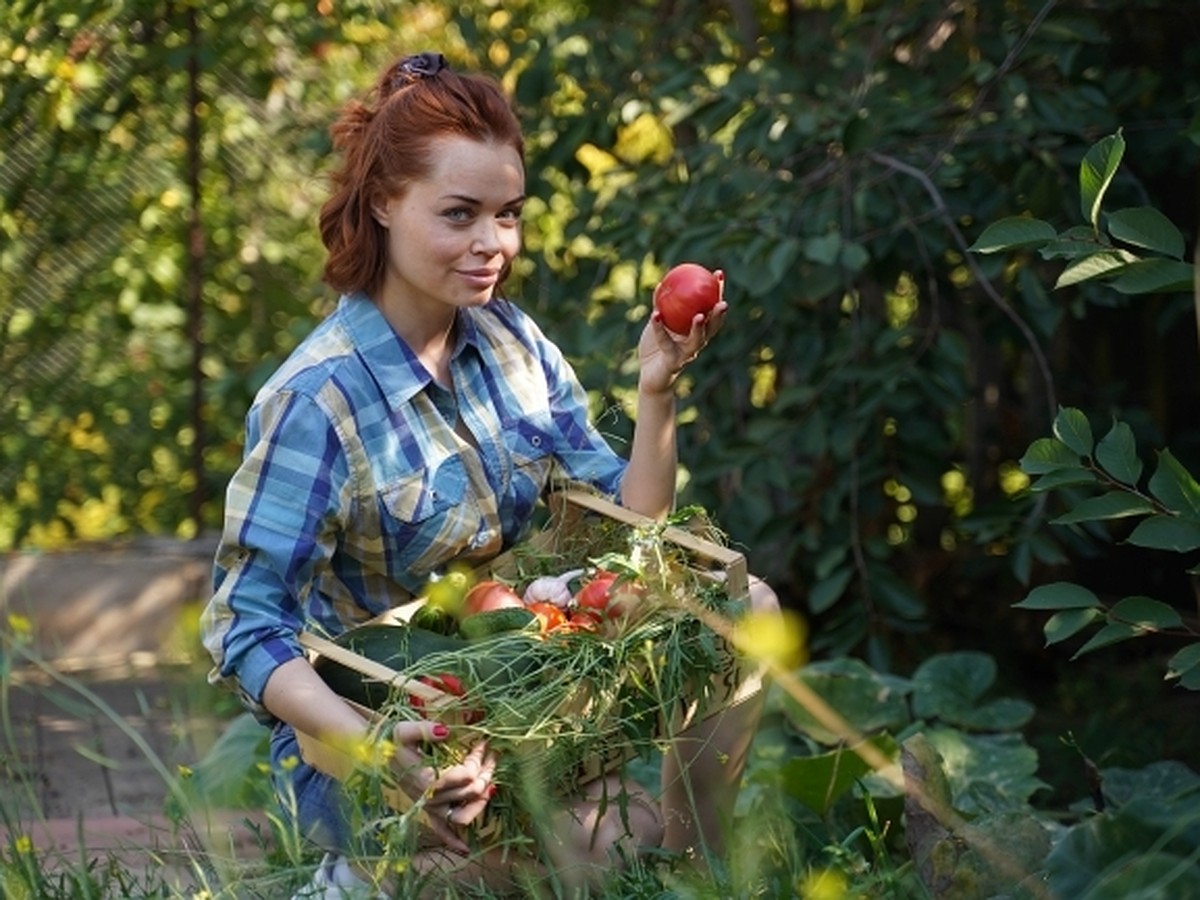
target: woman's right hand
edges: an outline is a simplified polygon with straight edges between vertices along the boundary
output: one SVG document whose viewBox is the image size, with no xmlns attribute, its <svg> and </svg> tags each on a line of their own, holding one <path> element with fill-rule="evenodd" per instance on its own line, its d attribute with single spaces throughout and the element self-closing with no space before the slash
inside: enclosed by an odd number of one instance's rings
<svg viewBox="0 0 1200 900">
<path fill-rule="evenodd" d="M 431 829 L 448 847 L 466 853 L 469 848 L 456 831 L 456 827 L 469 825 L 482 814 L 495 790 L 492 778 L 496 763 L 495 755 L 489 751 L 485 740 L 475 744 L 460 763 L 439 771 L 430 766 L 422 750 L 423 744 L 443 742 L 450 737 L 450 730 L 444 723 L 421 720 L 397 723 L 393 730 L 394 749 L 392 765 L 398 776 L 402 790 L 415 801 L 423 798 Z"/>
</svg>

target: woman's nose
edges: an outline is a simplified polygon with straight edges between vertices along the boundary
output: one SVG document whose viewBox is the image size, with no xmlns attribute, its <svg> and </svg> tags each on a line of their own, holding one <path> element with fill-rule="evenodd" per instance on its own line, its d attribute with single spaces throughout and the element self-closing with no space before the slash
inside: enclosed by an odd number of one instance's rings
<svg viewBox="0 0 1200 900">
<path fill-rule="evenodd" d="M 489 218 L 481 219 L 475 232 L 471 247 L 472 252 L 482 255 L 494 255 L 500 251 L 501 243 L 497 224 Z"/>
</svg>

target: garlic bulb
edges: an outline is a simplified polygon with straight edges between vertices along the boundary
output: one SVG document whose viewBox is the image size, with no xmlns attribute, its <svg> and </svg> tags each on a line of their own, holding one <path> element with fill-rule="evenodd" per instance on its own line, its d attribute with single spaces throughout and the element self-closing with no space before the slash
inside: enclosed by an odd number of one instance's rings
<svg viewBox="0 0 1200 900">
<path fill-rule="evenodd" d="M 560 608 L 567 608 L 572 598 L 572 593 L 569 586 L 569 582 L 583 573 L 584 569 L 578 569 L 556 576 L 543 576 L 534 580 L 526 587 L 523 598 L 527 605 L 536 602 L 548 602 Z"/>
</svg>

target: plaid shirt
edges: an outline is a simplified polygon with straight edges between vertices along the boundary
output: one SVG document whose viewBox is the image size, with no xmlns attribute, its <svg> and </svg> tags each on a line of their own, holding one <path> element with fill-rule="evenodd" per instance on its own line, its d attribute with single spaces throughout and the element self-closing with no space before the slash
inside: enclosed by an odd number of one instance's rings
<svg viewBox="0 0 1200 900">
<path fill-rule="evenodd" d="M 588 420 L 586 396 L 563 356 L 530 319 L 507 300 L 460 310 L 451 364 L 454 392 L 440 386 L 367 298 L 343 297 L 334 313 L 310 334 L 261 390 L 247 416 L 245 455 L 227 490 L 224 530 L 214 566 L 214 593 L 202 617 L 203 639 L 216 664 L 210 679 L 238 688 L 247 706 L 265 719 L 261 693 L 273 669 L 303 653 L 296 636 L 306 626 L 337 634 L 407 600 L 452 560 L 476 564 L 488 560 L 520 538 L 551 475 L 590 484 L 606 495 L 616 496 L 625 465 Z M 459 419 L 474 439 L 474 446 L 454 431 Z"/>
</svg>

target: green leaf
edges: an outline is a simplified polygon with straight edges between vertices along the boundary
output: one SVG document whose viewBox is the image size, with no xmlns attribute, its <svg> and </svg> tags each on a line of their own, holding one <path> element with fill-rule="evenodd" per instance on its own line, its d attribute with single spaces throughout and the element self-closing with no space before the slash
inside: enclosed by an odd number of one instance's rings
<svg viewBox="0 0 1200 900">
<path fill-rule="evenodd" d="M 1073 636 L 1100 618 L 1102 614 L 1098 608 L 1084 608 L 1063 610 L 1054 614 L 1046 623 L 1043 630 L 1046 638 L 1046 646 L 1059 643 Z"/>
<path fill-rule="evenodd" d="M 203 758 L 193 766 L 192 775 L 182 782 L 183 793 L 198 804 L 211 804 L 214 808 L 247 809 L 260 808 L 270 795 L 270 790 L 258 772 L 258 767 L 269 763 L 269 734 L 251 714 L 245 712 L 231 720 Z M 184 802 L 181 798 L 172 797 L 169 805 Z"/>
<path fill-rule="evenodd" d="M 1110 245 L 1099 240 L 1094 232 L 1086 226 L 1075 226 L 1059 234 L 1055 240 L 1046 244 L 1039 249 L 1039 255 L 1045 260 L 1062 259 L 1074 259 L 1111 249 Z"/>
<path fill-rule="evenodd" d="M 907 684 L 901 687 L 896 679 L 887 679 L 857 659 L 843 658 L 810 664 L 799 671 L 796 676 L 861 734 L 886 729 L 895 731 L 908 724 L 910 717 L 905 694 Z M 842 741 L 842 737 L 822 724 L 819 718 L 792 695 L 786 694 L 781 698 L 782 710 L 794 727 L 821 743 L 834 745 Z"/>
<path fill-rule="evenodd" d="M 1200 549 L 1200 523 L 1169 516 L 1160 515 L 1141 521 L 1125 541 L 1130 544 L 1143 547 L 1185 553 Z"/>
<path fill-rule="evenodd" d="M 912 677 L 914 712 L 921 718 L 938 714 L 938 703 L 945 698 L 965 697 L 969 701 L 977 700 L 994 684 L 997 672 L 996 660 L 991 656 L 977 650 L 938 654 L 931 657 L 919 665 Z"/>
<path fill-rule="evenodd" d="M 1136 485 L 1142 474 L 1142 464 L 1137 455 L 1136 443 L 1132 430 L 1126 423 L 1117 421 L 1096 447 L 1095 458 L 1102 469 L 1119 482 L 1130 485 Z"/>
<path fill-rule="evenodd" d="M 1054 438 L 1040 438 L 1031 444 L 1019 462 L 1021 470 L 1027 474 L 1034 475 L 1043 474 L 1067 468 L 1075 469 L 1080 467 L 1080 456 L 1073 452 L 1062 442 Z"/>
<path fill-rule="evenodd" d="M 1158 464 L 1148 483 L 1149 492 L 1166 507 L 1187 517 L 1200 517 L 1200 485 L 1187 469 L 1181 465 L 1169 450 L 1164 449 L 1158 453 Z"/>
<path fill-rule="evenodd" d="M 1018 729 L 1028 722 L 1035 710 L 1031 705 L 1021 700 L 1002 698 L 986 703 L 980 701 L 994 684 L 997 669 L 994 657 L 974 650 L 935 655 L 921 664 L 913 674 L 913 711 L 918 718 L 939 720 L 968 729 L 986 731 L 1001 731 Z"/>
<path fill-rule="evenodd" d="M 1074 660 L 1087 653 L 1145 634 L 1134 627 L 1121 623 L 1109 623 L 1102 628 L 1076 652 L 1070 659 Z"/>
<path fill-rule="evenodd" d="M 969 251 L 986 254 L 1040 245 L 1057 237 L 1055 229 L 1049 223 L 1029 217 L 1019 216 L 1003 218 L 987 226 L 976 242 L 969 247 Z"/>
<path fill-rule="evenodd" d="M 871 767 L 853 747 L 840 747 L 829 752 L 813 756 L 790 758 L 781 767 L 783 785 L 786 792 L 821 815 L 825 815 L 838 799 L 865 775 L 872 771 Z M 894 758 L 898 749 L 896 741 L 889 736 L 879 735 L 866 741 L 887 758 Z"/>
<path fill-rule="evenodd" d="M 1172 656 L 1167 665 L 1167 679 L 1176 678 L 1194 670 L 1200 670 L 1200 642 L 1189 645 L 1180 650 Z"/>
<path fill-rule="evenodd" d="M 1113 770 L 1106 769 L 1101 772 L 1107 790 L 1111 778 L 1119 789 L 1117 805 L 1099 814 L 1088 816 L 1063 832 L 1046 858 L 1047 894 L 1057 898 L 1087 898 L 1091 900 L 1126 900 L 1132 898 L 1193 898 L 1200 896 L 1200 871 L 1195 864 L 1198 820 L 1193 792 L 1176 799 L 1141 794 L 1123 804 L 1119 799 L 1126 789 Z M 1145 790 L 1142 785 L 1131 784 L 1128 789 Z"/>
<path fill-rule="evenodd" d="M 873 597 L 882 608 L 895 615 L 911 621 L 919 621 L 923 619 L 926 612 L 924 600 L 918 591 L 908 582 L 900 577 L 894 572 L 882 566 L 868 566 Z"/>
<path fill-rule="evenodd" d="M 1048 473 L 1040 477 L 1029 485 L 1029 491 L 1038 492 L 1052 490 L 1064 487 L 1071 487 L 1095 483 L 1097 478 L 1091 471 L 1081 468 L 1062 469 Z"/>
<path fill-rule="evenodd" d="M 1136 495 L 1121 491 L 1113 491 L 1102 495 L 1085 499 L 1076 504 L 1069 512 L 1052 519 L 1053 524 L 1070 524 L 1087 521 L 1106 520 L 1138 515 L 1146 515 L 1154 513 L 1155 507 L 1148 501 Z"/>
<path fill-rule="evenodd" d="M 1138 260 L 1125 250 L 1107 250 L 1088 255 L 1068 263 L 1053 286 L 1057 289 L 1084 282 L 1112 276 Z"/>
<path fill-rule="evenodd" d="M 1195 270 L 1191 264 L 1166 259 L 1144 259 L 1131 263 L 1112 279 L 1110 286 L 1115 290 L 1124 294 L 1169 293 L 1192 293 L 1195 286 Z"/>
<path fill-rule="evenodd" d="M 813 262 L 830 266 L 834 265 L 837 261 L 842 242 L 841 234 L 835 232 L 831 232 L 825 235 L 810 238 L 803 244 L 803 254 L 806 259 Z"/>
<path fill-rule="evenodd" d="M 800 243 L 795 237 L 786 237 L 778 242 L 767 258 L 766 268 L 772 283 L 777 284 L 783 281 L 800 254 Z"/>
<path fill-rule="evenodd" d="M 1056 610 L 1097 608 L 1102 606 L 1097 596 L 1087 588 L 1068 582 L 1057 582 L 1036 587 L 1021 601 L 1013 605 L 1014 608 L 1034 610 Z"/>
<path fill-rule="evenodd" d="M 1157 804 L 1173 801 L 1191 802 L 1189 795 L 1200 793 L 1200 776 L 1183 763 L 1175 760 L 1158 760 L 1138 769 L 1119 767 L 1106 767 L 1101 770 L 1106 795 L 1115 805 L 1122 806 L 1137 800 L 1148 801 Z"/>
<path fill-rule="evenodd" d="M 809 593 L 808 600 L 809 609 L 815 614 L 823 613 L 833 606 L 843 594 L 853 574 L 853 567 L 847 566 L 835 572 L 828 577 L 817 582 Z"/>
<path fill-rule="evenodd" d="M 1183 625 L 1182 618 L 1177 610 L 1165 603 L 1145 596 L 1130 596 L 1122 599 L 1109 610 L 1107 618 L 1110 623 L 1121 623 L 1131 625 L 1140 631 L 1147 632 L 1179 627 Z"/>
<path fill-rule="evenodd" d="M 1115 239 L 1131 245 L 1150 250 L 1177 260 L 1182 260 L 1185 248 L 1185 239 L 1181 232 L 1163 213 L 1152 207 L 1136 207 L 1115 211 L 1107 216 L 1108 233 Z"/>
<path fill-rule="evenodd" d="M 1079 179 L 1081 198 L 1081 211 L 1085 220 L 1098 232 L 1100 212 L 1104 196 L 1121 162 L 1125 148 L 1125 142 L 1121 130 L 1099 141 L 1090 148 L 1080 166 Z"/>
<path fill-rule="evenodd" d="M 1083 457 L 1090 457 L 1094 446 L 1094 439 L 1090 424 L 1085 414 L 1081 410 L 1069 408 L 1060 408 L 1053 424 L 1053 432 L 1055 436 L 1074 452 Z"/>
<path fill-rule="evenodd" d="M 1032 794 L 1046 787 L 1045 783 L 1036 777 L 1038 763 L 1036 751 L 1018 733 L 988 734 L 971 734 L 958 729 L 935 728 L 927 730 L 926 735 L 943 759 L 943 767 L 952 791 L 955 808 L 970 816 L 995 811 L 1002 807 L 1023 808 Z M 986 785 L 992 808 L 984 810 L 976 798 L 982 793 L 976 789 L 981 785 Z"/>
<path fill-rule="evenodd" d="M 847 273 L 851 275 L 856 274 L 866 267 L 871 260 L 871 256 L 867 249 L 860 244 L 844 240 L 839 256 L 840 263 Z"/>
</svg>

